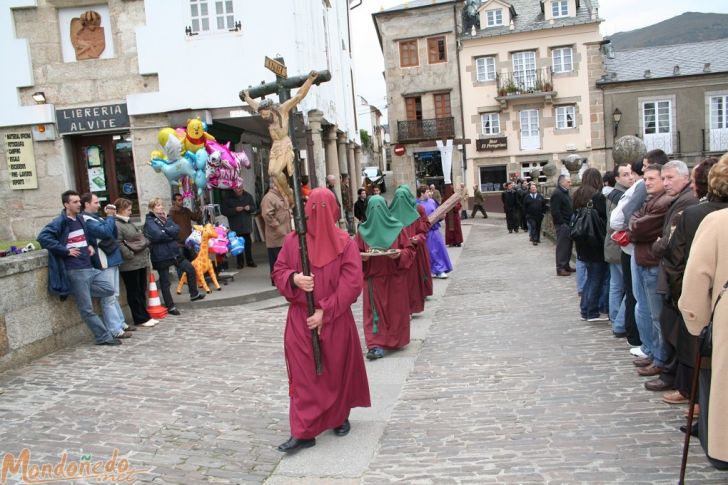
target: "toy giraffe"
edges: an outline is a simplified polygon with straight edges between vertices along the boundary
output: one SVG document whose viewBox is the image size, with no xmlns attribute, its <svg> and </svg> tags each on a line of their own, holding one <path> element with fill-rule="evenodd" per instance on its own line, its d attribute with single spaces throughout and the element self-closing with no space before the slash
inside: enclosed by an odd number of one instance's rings
<svg viewBox="0 0 728 485">
<path fill-rule="evenodd" d="M 205 274 L 208 274 L 217 290 L 222 290 L 217 280 L 209 255 L 209 249 L 208 245 L 209 239 L 219 237 L 212 224 L 207 224 L 204 226 L 195 225 L 194 229 L 201 232 L 201 242 L 199 252 L 197 256 L 191 263 L 195 270 L 198 286 L 202 288 L 209 294 L 211 291 L 205 279 Z M 182 286 L 187 283 L 187 274 L 183 273 L 179 281 L 176 291 L 177 294 L 181 294 Z"/>
</svg>

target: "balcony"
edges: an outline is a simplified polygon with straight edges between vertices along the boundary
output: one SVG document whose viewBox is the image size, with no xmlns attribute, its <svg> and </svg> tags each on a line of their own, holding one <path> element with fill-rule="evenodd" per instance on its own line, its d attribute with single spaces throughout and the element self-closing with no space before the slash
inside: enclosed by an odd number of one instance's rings
<svg viewBox="0 0 728 485">
<path fill-rule="evenodd" d="M 511 72 L 497 75 L 498 96 L 495 99 L 501 103 L 502 108 L 506 108 L 508 101 L 522 99 L 543 98 L 546 102 L 550 104 L 557 93 L 553 90 L 553 85 L 551 68 L 545 68 L 538 70 L 531 70 Z"/>
<path fill-rule="evenodd" d="M 445 118 L 426 119 L 402 121 L 398 121 L 397 125 L 398 129 L 398 142 L 413 142 L 417 141 L 430 140 L 454 138 L 454 117 L 443 117 Z"/>
</svg>

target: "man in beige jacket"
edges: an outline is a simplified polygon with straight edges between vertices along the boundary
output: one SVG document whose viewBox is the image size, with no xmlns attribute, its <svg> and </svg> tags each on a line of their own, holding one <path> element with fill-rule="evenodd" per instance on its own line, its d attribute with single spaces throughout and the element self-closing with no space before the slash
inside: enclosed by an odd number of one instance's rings
<svg viewBox="0 0 728 485">
<path fill-rule="evenodd" d="M 265 239 L 268 255 L 270 269 L 271 273 L 282 246 L 284 238 L 291 230 L 291 218 L 290 207 L 287 201 L 280 193 L 277 187 L 273 184 L 271 184 L 269 191 L 265 194 L 261 202 L 261 214 L 264 221 Z"/>
</svg>

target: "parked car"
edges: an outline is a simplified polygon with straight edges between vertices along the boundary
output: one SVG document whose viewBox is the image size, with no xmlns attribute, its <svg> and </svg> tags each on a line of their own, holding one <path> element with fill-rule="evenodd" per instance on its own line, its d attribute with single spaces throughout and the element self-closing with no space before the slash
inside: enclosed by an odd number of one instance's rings
<svg viewBox="0 0 728 485">
<path fill-rule="evenodd" d="M 367 193 L 371 195 L 371 188 L 375 185 L 380 188 L 381 193 L 385 193 L 386 191 L 385 175 L 379 167 L 366 167 L 362 169 L 363 182 L 363 186 L 367 189 Z"/>
</svg>

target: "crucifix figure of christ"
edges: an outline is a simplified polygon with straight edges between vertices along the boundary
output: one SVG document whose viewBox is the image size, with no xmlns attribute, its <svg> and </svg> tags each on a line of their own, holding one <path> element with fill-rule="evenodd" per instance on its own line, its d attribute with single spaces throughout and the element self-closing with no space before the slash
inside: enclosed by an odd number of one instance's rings
<svg viewBox="0 0 728 485">
<path fill-rule="evenodd" d="M 276 186 L 281 195 L 287 198 L 290 205 L 294 205 L 293 193 L 288 183 L 288 177 L 293 175 L 293 166 L 294 156 L 293 145 L 289 135 L 289 113 L 307 94 L 311 86 L 318 77 L 318 71 L 311 71 L 303 84 L 295 95 L 281 104 L 275 103 L 268 98 L 258 102 L 251 98 L 249 90 L 243 90 L 240 97 L 259 114 L 263 120 L 267 123 L 272 142 L 270 154 L 268 173 L 271 180 Z"/>
</svg>

